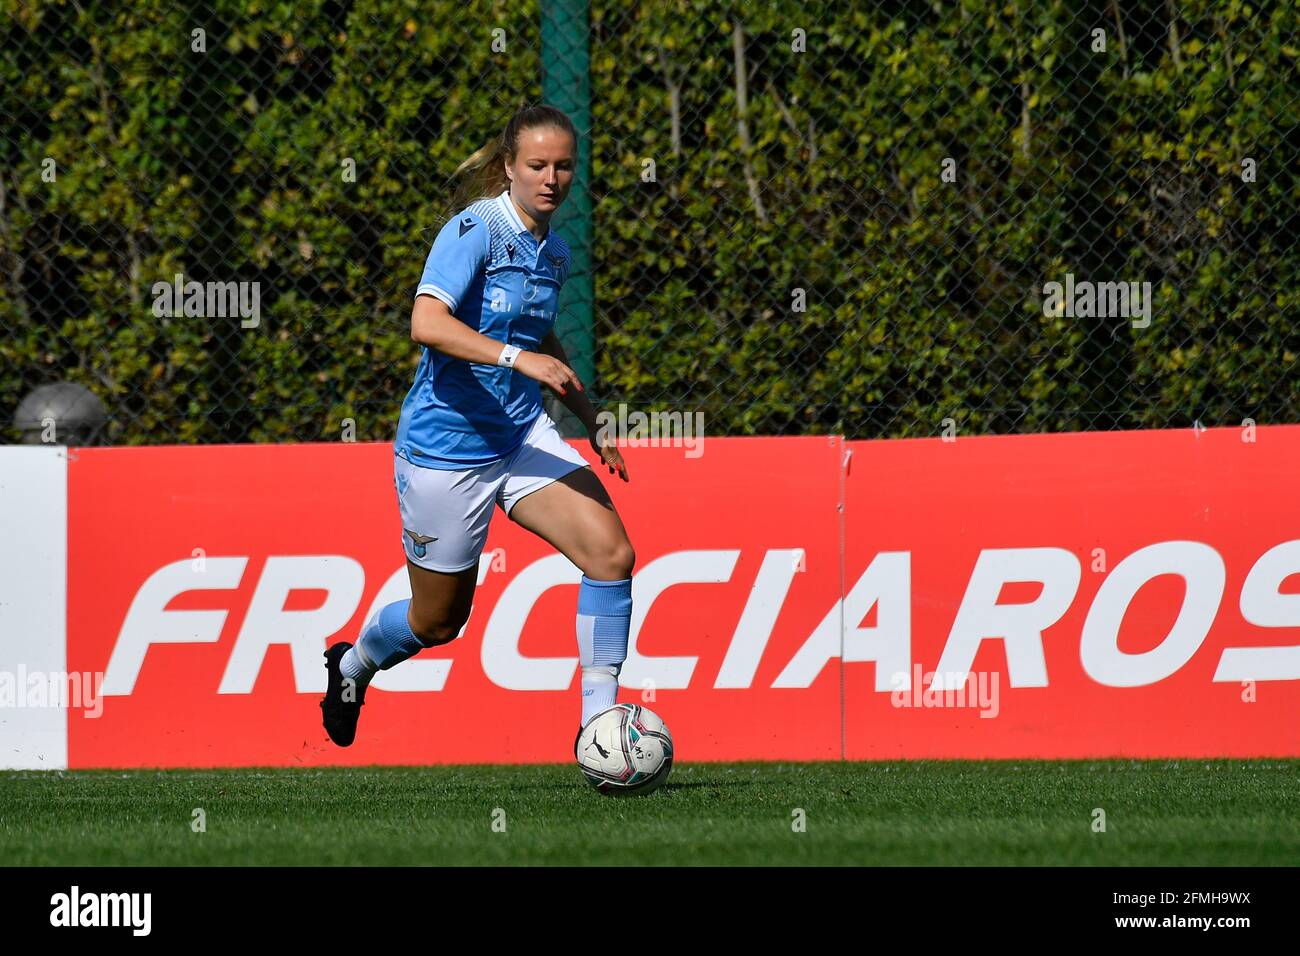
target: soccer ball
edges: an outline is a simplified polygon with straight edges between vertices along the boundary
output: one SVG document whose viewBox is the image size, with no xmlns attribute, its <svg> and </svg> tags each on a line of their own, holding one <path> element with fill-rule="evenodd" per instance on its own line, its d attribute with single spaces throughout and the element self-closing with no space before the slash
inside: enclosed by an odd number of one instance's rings
<svg viewBox="0 0 1300 956">
<path fill-rule="evenodd" d="M 658 788 L 668 777 L 673 761 L 673 743 L 668 728 L 657 714 L 642 706 L 624 703 L 600 712 L 582 728 L 575 745 L 575 757 L 584 776 L 600 792 L 607 795 L 646 794 Z"/>
</svg>

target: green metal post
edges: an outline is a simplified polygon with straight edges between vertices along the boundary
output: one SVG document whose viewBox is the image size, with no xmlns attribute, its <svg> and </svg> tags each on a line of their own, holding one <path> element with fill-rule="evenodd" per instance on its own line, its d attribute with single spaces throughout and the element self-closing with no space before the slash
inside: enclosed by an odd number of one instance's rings
<svg viewBox="0 0 1300 956">
<path fill-rule="evenodd" d="M 566 112 L 579 132 L 577 167 L 568 201 L 556 212 L 551 225 L 568 240 L 574 260 L 562 293 L 556 331 L 574 369 L 586 387 L 594 380 L 592 248 L 591 154 L 590 135 L 591 128 L 588 5 L 587 0 L 541 0 L 542 86 L 544 101 Z M 585 430 L 569 412 L 557 403 L 555 409 L 564 413 L 558 424 L 565 437 L 585 437 Z"/>
</svg>

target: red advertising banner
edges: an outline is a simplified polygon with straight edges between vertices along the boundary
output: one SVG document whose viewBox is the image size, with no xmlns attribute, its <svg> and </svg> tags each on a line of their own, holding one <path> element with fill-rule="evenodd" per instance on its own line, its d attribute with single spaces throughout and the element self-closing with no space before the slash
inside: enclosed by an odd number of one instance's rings
<svg viewBox="0 0 1300 956">
<path fill-rule="evenodd" d="M 681 760 L 1300 756 L 1300 510 L 1291 487 L 1300 470 L 1300 426 L 1266 428 L 851 442 L 835 437 L 710 439 L 696 449 L 628 448 L 629 485 L 603 477 L 637 549 L 632 640 L 619 700 L 644 702 L 669 722 Z M 374 608 L 409 595 L 388 443 L 78 449 L 68 463 L 68 671 L 104 672 L 102 713 L 69 712 L 68 766 L 74 768 L 568 761 L 579 713 L 575 612 L 579 569 L 498 512 L 493 518 L 471 617 L 461 638 L 381 673 L 368 694 L 355 745 L 336 749 L 320 727 L 324 647 L 354 639 Z"/>
<path fill-rule="evenodd" d="M 1300 427 L 1283 427 L 852 442 L 846 482 L 846 755 L 852 759 L 919 758 L 1248 757 L 1300 755 L 1300 505 L 1294 489 L 1300 470 Z"/>
<path fill-rule="evenodd" d="M 497 511 L 486 546 L 473 610 L 462 637 L 383 672 L 370 687 L 354 746 L 338 749 L 323 734 L 318 703 L 326 685 L 322 650 L 337 639 L 353 641 L 374 608 L 409 595 L 393 481 L 391 445 L 380 443 L 79 449 L 69 465 L 68 668 L 104 672 L 102 715 L 69 714 L 69 768 L 563 761 L 570 758 L 580 712 L 575 621 L 579 569 Z M 680 760 L 839 758 L 841 747 L 840 685 L 836 667 L 797 688 L 771 686 L 839 596 L 839 437 L 711 439 L 696 449 L 627 448 L 630 484 L 604 478 L 635 547 L 633 647 L 622 673 L 620 700 L 643 701 L 668 721 Z"/>
</svg>

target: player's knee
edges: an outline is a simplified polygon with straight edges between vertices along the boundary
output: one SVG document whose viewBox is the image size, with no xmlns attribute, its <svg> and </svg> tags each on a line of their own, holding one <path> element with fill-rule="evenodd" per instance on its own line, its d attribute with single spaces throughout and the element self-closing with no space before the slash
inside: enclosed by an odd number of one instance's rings
<svg viewBox="0 0 1300 956">
<path fill-rule="evenodd" d="M 590 568 L 583 571 L 590 577 L 605 580 L 619 580 L 631 577 L 635 561 L 635 553 L 629 541 L 625 538 L 602 549 L 590 562 Z"/>
<path fill-rule="evenodd" d="M 413 626 L 412 631 L 423 646 L 427 648 L 446 644 L 456 639 L 463 627 L 465 622 L 434 622 L 422 623 L 418 628 Z"/>
<path fill-rule="evenodd" d="M 635 552 L 630 542 L 625 539 L 619 553 L 620 569 L 622 572 L 622 577 L 631 577 L 635 562 Z"/>
</svg>

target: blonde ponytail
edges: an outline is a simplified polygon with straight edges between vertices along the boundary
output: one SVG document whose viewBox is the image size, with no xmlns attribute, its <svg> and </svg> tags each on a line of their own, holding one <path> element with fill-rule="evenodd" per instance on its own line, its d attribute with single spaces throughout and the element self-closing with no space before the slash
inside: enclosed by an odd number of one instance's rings
<svg viewBox="0 0 1300 956">
<path fill-rule="evenodd" d="M 509 181 L 504 169 L 506 153 L 500 138 L 496 138 L 478 150 L 461 163 L 453 174 L 453 179 L 459 179 L 453 194 L 448 219 L 477 199 L 494 198 L 506 189 Z"/>
</svg>

